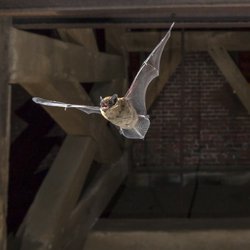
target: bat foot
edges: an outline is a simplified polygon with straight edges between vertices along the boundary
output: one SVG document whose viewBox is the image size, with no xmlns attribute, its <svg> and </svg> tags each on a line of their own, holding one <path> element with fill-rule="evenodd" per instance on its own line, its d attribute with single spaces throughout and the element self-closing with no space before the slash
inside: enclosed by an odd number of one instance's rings
<svg viewBox="0 0 250 250">
<path fill-rule="evenodd" d="M 125 137 L 131 139 L 144 139 L 145 136 L 147 132 L 150 125 L 150 122 L 147 116 L 143 115 L 138 115 L 139 118 L 137 123 L 133 128 L 129 129 L 120 129 L 120 130 Z"/>
<path fill-rule="evenodd" d="M 138 115 L 139 117 L 149 119 L 151 117 L 148 115 Z"/>
</svg>

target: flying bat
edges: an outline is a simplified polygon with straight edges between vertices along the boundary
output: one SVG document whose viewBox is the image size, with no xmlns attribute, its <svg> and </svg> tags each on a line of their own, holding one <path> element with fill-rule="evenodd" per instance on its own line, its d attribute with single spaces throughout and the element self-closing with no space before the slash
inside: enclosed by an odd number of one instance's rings
<svg viewBox="0 0 250 250">
<path fill-rule="evenodd" d="M 149 117 L 147 113 L 145 101 L 146 93 L 147 88 L 152 80 L 159 75 L 160 63 L 162 53 L 167 42 L 170 37 L 171 31 L 174 25 L 173 22 L 168 32 L 154 49 L 143 63 L 124 97 L 120 97 L 116 94 L 104 98 L 100 97 L 100 106 L 77 105 L 43 99 L 43 98 L 36 97 L 32 98 L 34 102 L 42 105 L 67 108 L 75 108 L 88 114 L 94 113 L 101 114 L 102 116 L 113 124 L 117 126 L 120 131 L 126 138 L 135 139 L 144 139 L 150 125 Z"/>
</svg>

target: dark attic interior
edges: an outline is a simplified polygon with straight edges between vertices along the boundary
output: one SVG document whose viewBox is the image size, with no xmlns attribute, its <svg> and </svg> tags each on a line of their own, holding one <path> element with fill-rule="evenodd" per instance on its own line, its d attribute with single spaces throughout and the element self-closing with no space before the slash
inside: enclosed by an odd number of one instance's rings
<svg viewBox="0 0 250 250">
<path fill-rule="evenodd" d="M 93 1 L 39 0 L 35 1 L 1 0 L 0 5 L 0 240 L 0 250 L 222 250 L 250 250 L 250 37 L 250 2 L 245 0 L 182 0 L 178 1 L 162 0 L 126 0 Z M 146 104 L 151 123 L 145 138 L 136 140 L 128 139 L 121 135 L 116 127 L 98 114 L 87 114 L 78 110 L 42 106 L 32 102 L 32 97 L 37 96 L 51 100 L 82 105 L 99 105 L 100 98 L 117 93 L 120 98 L 125 94 L 145 59 L 164 36 L 173 22 L 174 26 L 161 58 L 159 76 L 152 81 L 147 90 Z"/>
</svg>

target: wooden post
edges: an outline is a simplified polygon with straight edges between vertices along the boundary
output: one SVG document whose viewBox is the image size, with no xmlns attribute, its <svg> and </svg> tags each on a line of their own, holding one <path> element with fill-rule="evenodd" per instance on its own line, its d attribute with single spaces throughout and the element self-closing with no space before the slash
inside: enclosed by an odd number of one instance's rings
<svg viewBox="0 0 250 250">
<path fill-rule="evenodd" d="M 0 68 L 0 153 L 0 215 L 0 249 L 5 250 L 6 248 L 6 227 L 7 205 L 8 177 L 9 165 L 9 157 L 10 135 L 10 99 L 11 95 L 9 83 L 9 40 L 11 23 L 11 19 L 7 18 L 0 18 L 0 61 L 1 59 Z"/>
</svg>

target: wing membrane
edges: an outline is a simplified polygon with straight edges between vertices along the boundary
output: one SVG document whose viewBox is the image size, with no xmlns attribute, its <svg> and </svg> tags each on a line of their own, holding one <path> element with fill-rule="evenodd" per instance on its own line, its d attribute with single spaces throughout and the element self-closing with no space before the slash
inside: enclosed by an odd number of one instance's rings
<svg viewBox="0 0 250 250">
<path fill-rule="evenodd" d="M 100 113 L 100 107 L 96 106 L 79 105 L 71 104 L 60 102 L 49 100 L 37 97 L 32 98 L 32 99 L 35 103 L 46 106 L 61 107 L 66 109 L 69 108 L 75 108 L 88 114 L 95 113 L 101 114 Z"/>
<path fill-rule="evenodd" d="M 167 42 L 170 37 L 171 31 L 174 24 L 173 22 L 171 26 L 167 33 L 143 63 L 140 69 L 134 79 L 131 85 L 131 86 L 125 96 L 132 104 L 138 113 L 138 114 L 142 115 L 146 115 L 146 110 L 145 97 L 147 88 L 149 84 L 153 79 L 159 75 L 160 63 L 162 53 Z"/>
</svg>

